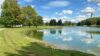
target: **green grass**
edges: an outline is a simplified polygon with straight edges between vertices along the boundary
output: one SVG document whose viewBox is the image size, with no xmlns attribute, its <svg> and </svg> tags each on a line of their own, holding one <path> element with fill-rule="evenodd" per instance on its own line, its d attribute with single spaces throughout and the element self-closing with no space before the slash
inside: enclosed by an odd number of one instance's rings
<svg viewBox="0 0 100 56">
<path fill-rule="evenodd" d="M 0 28 L 1 29 L 3 30 L 0 30 L 0 56 L 95 56 L 93 55 L 84 53 L 76 51 L 61 50 L 50 48 L 52 47 L 48 45 L 42 41 L 35 38 L 36 37 L 32 38 L 30 36 L 26 35 L 26 32 L 30 30 L 42 29 L 51 28 L 62 28 L 57 26 L 57 27 L 52 26 L 54 27 L 47 26 L 49 27 L 45 26 L 40 26 L 37 28 L 33 27 L 29 28 L 25 27 L 21 28 Z M 50 47 L 45 47 L 48 46 Z"/>
</svg>

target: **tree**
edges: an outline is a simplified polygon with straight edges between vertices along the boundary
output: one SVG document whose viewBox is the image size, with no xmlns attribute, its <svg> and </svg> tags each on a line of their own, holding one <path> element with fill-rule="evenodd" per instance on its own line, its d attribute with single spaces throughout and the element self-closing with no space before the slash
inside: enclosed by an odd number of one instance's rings
<svg viewBox="0 0 100 56">
<path fill-rule="evenodd" d="M 41 26 L 42 24 L 43 26 L 43 19 L 42 21 L 43 17 L 41 16 L 37 16 L 37 25 Z"/>
<path fill-rule="evenodd" d="M 49 25 L 52 26 L 58 25 L 57 24 L 57 23 L 55 19 L 54 19 L 50 20 L 50 21 Z"/>
<path fill-rule="evenodd" d="M 23 7 L 22 9 L 24 16 L 24 21 L 25 19 L 24 24 L 25 25 L 27 26 L 28 24 L 29 28 L 32 24 L 33 26 L 33 19 L 35 18 L 35 14 L 36 16 L 37 14 L 34 9 L 30 6 L 25 6 L 27 7 Z"/>
<path fill-rule="evenodd" d="M 77 24 L 75 23 L 70 21 L 66 21 L 62 24 L 66 26 L 72 26 Z"/>
<path fill-rule="evenodd" d="M 45 22 L 47 23 L 44 23 L 44 25 L 49 26 L 49 22 Z"/>
<path fill-rule="evenodd" d="M 13 25 L 22 24 L 23 17 L 22 19 L 21 14 L 21 10 L 18 4 L 17 5 L 17 0 L 5 0 L 2 7 L 2 12 L 1 16 L 2 24 L 6 26 L 7 27 L 13 27 Z"/>
<path fill-rule="evenodd" d="M 57 23 L 58 26 L 62 26 L 63 25 L 62 20 L 59 20 Z"/>
<path fill-rule="evenodd" d="M 100 23 L 100 17 L 92 17 L 94 18 L 89 18 L 80 22 L 77 23 L 77 25 L 85 25 L 89 26 L 94 25 L 99 25 Z"/>
<path fill-rule="evenodd" d="M 97 19 L 96 24 L 96 25 L 100 25 L 100 17 L 95 18 Z"/>
</svg>

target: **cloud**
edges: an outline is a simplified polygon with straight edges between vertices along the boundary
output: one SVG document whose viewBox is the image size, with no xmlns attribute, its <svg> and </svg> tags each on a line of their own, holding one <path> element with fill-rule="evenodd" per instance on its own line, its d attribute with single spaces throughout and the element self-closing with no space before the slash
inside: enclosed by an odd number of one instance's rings
<svg viewBox="0 0 100 56">
<path fill-rule="evenodd" d="M 68 14 L 72 14 L 74 12 L 71 10 L 63 10 L 63 12 L 61 13 Z"/>
<path fill-rule="evenodd" d="M 43 19 L 44 23 L 48 22 L 52 19 L 53 19 L 57 20 L 55 21 L 62 20 L 62 22 L 70 21 L 76 23 L 81 21 L 87 19 L 87 16 L 85 15 L 79 15 L 77 16 L 73 19 L 67 16 L 63 15 L 59 16 L 61 17 L 43 17 Z M 60 14 L 58 12 L 55 13 Z"/>
<path fill-rule="evenodd" d="M 91 13 L 95 12 L 95 9 L 91 7 L 87 7 L 83 10 L 82 11 L 82 12 L 87 13 Z"/>
<path fill-rule="evenodd" d="M 36 5 L 31 5 L 32 8 L 36 7 L 34 6 Z"/>
<path fill-rule="evenodd" d="M 100 2 L 100 0 L 86 0 L 89 2 L 96 2 L 96 3 Z"/>
<path fill-rule="evenodd" d="M 57 12 L 54 14 L 58 15 L 60 13 Z"/>
<path fill-rule="evenodd" d="M 74 18 L 76 19 L 71 19 L 71 22 L 75 22 L 76 23 L 86 19 L 87 17 L 84 15 L 79 15 Z"/>
<path fill-rule="evenodd" d="M 46 16 L 44 17 L 43 18 L 43 22 L 45 23 L 50 21 L 52 19 L 50 17 Z"/>
<path fill-rule="evenodd" d="M 66 16 L 57 17 L 53 17 L 45 16 L 44 18 L 43 16 L 43 21 L 44 23 L 49 22 L 50 22 L 51 19 L 55 19 L 56 21 L 61 20 L 63 21 L 61 22 L 70 21 L 70 18 Z"/>
<path fill-rule="evenodd" d="M 4 1 L 5 0 L 0 0 L 0 7 Z"/>
<path fill-rule="evenodd" d="M 61 16 L 63 15 L 62 11 L 61 13 L 56 12 L 55 14 Z"/>
<path fill-rule="evenodd" d="M 98 6 L 100 6 L 100 0 L 88 0 L 86 1 L 91 2 L 97 5 Z"/>
<path fill-rule="evenodd" d="M 51 7 L 47 6 L 41 6 L 42 9 L 51 9 Z"/>
<path fill-rule="evenodd" d="M 32 2 L 32 0 L 23 0 L 26 2 Z"/>
<path fill-rule="evenodd" d="M 100 3 L 97 3 L 98 6 L 100 6 Z"/>
<path fill-rule="evenodd" d="M 4 1 L 5 0 L 0 0 L 0 16 L 1 14 L 2 8 L 1 7 Z"/>
<path fill-rule="evenodd" d="M 47 4 L 47 5 L 51 7 L 64 7 L 69 5 L 71 3 L 67 1 L 52 1 Z"/>
<path fill-rule="evenodd" d="M 67 14 L 70 15 L 74 12 L 71 10 L 63 10 L 63 11 L 59 13 L 57 11 L 55 14 L 60 16 L 67 15 Z"/>
</svg>

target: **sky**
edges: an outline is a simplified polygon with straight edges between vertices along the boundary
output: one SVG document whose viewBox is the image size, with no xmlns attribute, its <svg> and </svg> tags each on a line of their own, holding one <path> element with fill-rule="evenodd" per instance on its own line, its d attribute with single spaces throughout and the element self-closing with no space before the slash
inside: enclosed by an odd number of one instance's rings
<svg viewBox="0 0 100 56">
<path fill-rule="evenodd" d="M 33 7 L 36 11 L 37 13 L 43 17 L 44 22 L 48 22 L 52 19 L 56 19 L 58 21 L 60 19 L 62 19 L 63 22 L 67 20 L 67 21 L 78 22 L 82 20 L 84 20 L 88 18 L 89 16 L 90 18 L 90 13 L 93 13 L 93 16 L 96 17 L 100 16 L 100 0 L 18 0 L 18 3 L 21 7 L 29 5 Z M 0 7 L 1 7 L 1 6 L 4 0 L 0 0 Z M 1 9 L 1 8 L 0 9 L 0 14 L 2 10 Z"/>
</svg>

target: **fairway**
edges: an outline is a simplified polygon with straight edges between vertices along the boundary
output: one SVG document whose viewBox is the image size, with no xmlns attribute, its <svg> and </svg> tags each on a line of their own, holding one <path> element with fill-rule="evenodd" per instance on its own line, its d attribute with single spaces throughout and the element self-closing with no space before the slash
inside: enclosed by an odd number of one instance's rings
<svg viewBox="0 0 100 56">
<path fill-rule="evenodd" d="M 6 56 L 5 52 L 6 53 L 17 53 L 16 49 L 17 50 L 21 50 L 21 47 L 26 46 L 32 42 L 41 42 L 42 44 L 42 41 L 32 38 L 30 38 L 26 35 L 24 33 L 28 30 L 33 30 L 31 29 L 35 30 L 37 28 L 28 28 L 24 27 L 26 28 L 1 28 L 0 31 L 0 56 Z M 52 26 L 51 28 L 53 28 Z M 45 27 L 44 26 L 44 28 L 45 28 Z"/>
<path fill-rule="evenodd" d="M 32 42 L 38 41 L 38 42 L 40 41 L 29 38 L 25 35 L 23 34 L 25 33 L 21 33 L 26 29 L 27 31 L 27 28 L 23 29 L 24 28 L 17 28 L 19 29 L 15 28 L 7 28 L 9 29 L 5 28 L 7 29 L 0 29 L 0 49 L 1 47 L 0 52 L 0 56 L 7 56 L 5 54 L 6 52 L 13 53 L 17 53 L 16 50 L 20 50 L 22 46 L 25 46 Z"/>
<path fill-rule="evenodd" d="M 15 29 L 17 30 L 13 29 L 2 29 L 4 30 L 0 30 L 0 56 L 6 56 L 5 53 L 6 52 L 11 52 L 11 53 L 15 52 L 16 54 L 16 50 L 20 50 L 22 45 L 23 46 L 24 46 L 31 42 L 32 41 L 28 39 L 23 35 L 19 33 L 21 33 L 21 29 Z M 20 30 L 20 31 L 19 32 L 19 30 Z M 17 32 L 18 32 L 18 33 L 17 34 Z"/>
</svg>

